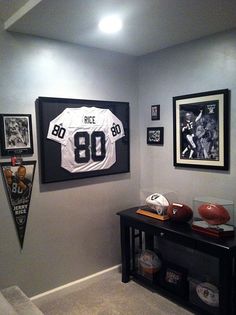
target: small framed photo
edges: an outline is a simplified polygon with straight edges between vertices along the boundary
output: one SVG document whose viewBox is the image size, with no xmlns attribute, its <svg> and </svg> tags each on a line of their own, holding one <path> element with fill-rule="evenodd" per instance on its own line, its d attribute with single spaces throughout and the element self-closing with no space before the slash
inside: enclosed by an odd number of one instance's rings
<svg viewBox="0 0 236 315">
<path fill-rule="evenodd" d="M 158 145 L 163 145 L 164 143 L 164 127 L 148 127 L 147 130 L 147 144 Z"/>
<path fill-rule="evenodd" d="M 160 105 L 151 105 L 151 120 L 160 120 Z"/>
<path fill-rule="evenodd" d="M 191 167 L 208 169 L 225 170 L 229 169 L 229 89 L 225 89 L 173 97 L 173 126 L 174 148 L 174 166 L 181 167 Z"/>
<path fill-rule="evenodd" d="M 165 262 L 163 265 L 161 273 L 161 285 L 165 288 L 179 295 L 180 296 L 186 296 L 186 293 L 188 289 L 188 283 L 187 279 L 188 273 L 187 269 L 177 265 L 170 262 Z"/>
<path fill-rule="evenodd" d="M 32 129 L 31 114 L 0 114 L 0 124 L 1 154 L 3 156 L 10 156 L 26 154 L 33 154 L 33 148 Z"/>
</svg>

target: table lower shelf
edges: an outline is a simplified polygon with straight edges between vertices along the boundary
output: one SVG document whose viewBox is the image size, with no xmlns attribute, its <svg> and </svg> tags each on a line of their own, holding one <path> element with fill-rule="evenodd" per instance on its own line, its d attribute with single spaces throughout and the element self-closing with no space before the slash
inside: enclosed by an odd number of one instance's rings
<svg viewBox="0 0 236 315">
<path fill-rule="evenodd" d="M 185 296 L 177 295 L 176 293 L 169 290 L 165 288 L 160 284 L 158 279 L 155 280 L 151 280 L 140 274 L 139 273 L 135 271 L 131 273 L 131 279 L 140 285 L 141 285 L 147 288 L 153 292 L 155 292 L 168 299 L 180 306 L 186 308 L 188 311 L 193 312 L 197 315 L 211 315 L 215 314 L 220 315 L 220 313 L 219 308 L 217 308 L 211 312 L 209 312 L 194 304 L 190 302 L 189 297 L 188 291 Z"/>
</svg>

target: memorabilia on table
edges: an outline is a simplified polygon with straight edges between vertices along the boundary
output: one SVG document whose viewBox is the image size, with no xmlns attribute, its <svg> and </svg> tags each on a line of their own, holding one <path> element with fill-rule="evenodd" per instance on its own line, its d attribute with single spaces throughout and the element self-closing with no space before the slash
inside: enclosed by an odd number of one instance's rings
<svg viewBox="0 0 236 315">
<path fill-rule="evenodd" d="M 214 307 L 218 307 L 219 305 L 219 292 L 216 286 L 206 282 L 205 282 L 197 285 L 196 290 L 197 294 L 202 301 L 207 304 Z"/>
<path fill-rule="evenodd" d="M 186 296 L 188 289 L 188 283 L 187 278 L 188 274 L 188 270 L 185 268 L 168 261 L 167 261 L 163 263 L 163 266 L 161 272 L 161 286 L 162 286 L 170 291 L 171 291 L 180 296 Z"/>
<path fill-rule="evenodd" d="M 179 222 L 187 222 L 191 220 L 193 216 L 193 212 L 192 209 L 188 206 L 184 204 L 178 203 L 171 203 L 167 209 L 167 214 L 170 218 L 172 221 Z"/>
<path fill-rule="evenodd" d="M 219 314 L 219 291 L 218 287 L 214 284 L 209 282 L 210 281 L 201 281 L 198 279 L 196 279 L 189 277 L 189 299 L 191 303 L 212 314 Z"/>
<path fill-rule="evenodd" d="M 142 250 L 140 254 L 138 256 L 138 273 L 143 276 L 151 280 L 153 280 L 157 278 L 157 274 L 161 268 L 162 264 L 161 255 L 156 251 L 154 251 L 146 249 L 147 250 Z"/>
<path fill-rule="evenodd" d="M 17 231 L 21 249 L 23 248 L 24 239 L 29 209 L 35 169 L 36 161 L 25 161 L 20 164 L 14 163 L 5 162 L 1 163 L 1 166 L 6 192 Z"/>
<path fill-rule="evenodd" d="M 167 209 L 169 205 L 169 203 L 165 196 L 161 194 L 157 193 L 153 193 L 155 194 L 152 194 L 146 198 L 146 206 L 144 206 L 137 210 L 136 213 L 150 217 L 164 221 L 169 219 L 169 217 L 167 213 Z"/>
<path fill-rule="evenodd" d="M 198 212 L 201 218 L 201 220 L 194 220 L 192 224 L 192 229 L 195 231 L 206 235 L 221 238 L 219 237 L 224 237 L 233 236 L 234 234 L 234 226 L 227 224 L 226 224 L 230 219 L 230 215 L 228 211 L 223 205 L 210 203 L 202 203 L 198 208 Z"/>
</svg>

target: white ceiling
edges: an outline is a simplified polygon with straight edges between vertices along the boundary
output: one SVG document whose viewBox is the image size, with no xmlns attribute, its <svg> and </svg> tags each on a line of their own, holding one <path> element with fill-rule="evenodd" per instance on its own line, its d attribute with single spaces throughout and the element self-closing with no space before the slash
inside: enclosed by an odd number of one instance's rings
<svg viewBox="0 0 236 315">
<path fill-rule="evenodd" d="M 138 56 L 142 55 L 178 44 L 227 30 L 236 28 L 236 0 L 29 0 L 0 0 L 0 19 L 5 22 L 4 26 L 7 31 L 11 31 L 29 34 L 83 45 L 93 47 L 105 49 Z M 118 34 L 103 34 L 98 29 L 97 25 L 100 18 L 106 15 L 115 13 L 123 19 L 123 29 Z"/>
</svg>

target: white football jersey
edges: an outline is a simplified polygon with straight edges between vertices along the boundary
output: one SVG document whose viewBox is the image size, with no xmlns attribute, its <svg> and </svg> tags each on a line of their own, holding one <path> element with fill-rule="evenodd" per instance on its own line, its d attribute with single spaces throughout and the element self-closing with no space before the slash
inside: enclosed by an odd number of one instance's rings
<svg viewBox="0 0 236 315">
<path fill-rule="evenodd" d="M 61 167 L 62 167 L 72 173 L 92 171 L 107 169 L 111 167 L 116 161 L 116 157 L 115 142 L 124 136 L 124 130 L 122 122 L 108 109 L 104 109 L 93 107 L 86 107 L 85 106 L 78 108 L 66 108 L 63 112 L 50 122 L 48 132 L 47 138 L 55 141 L 61 144 Z"/>
</svg>

